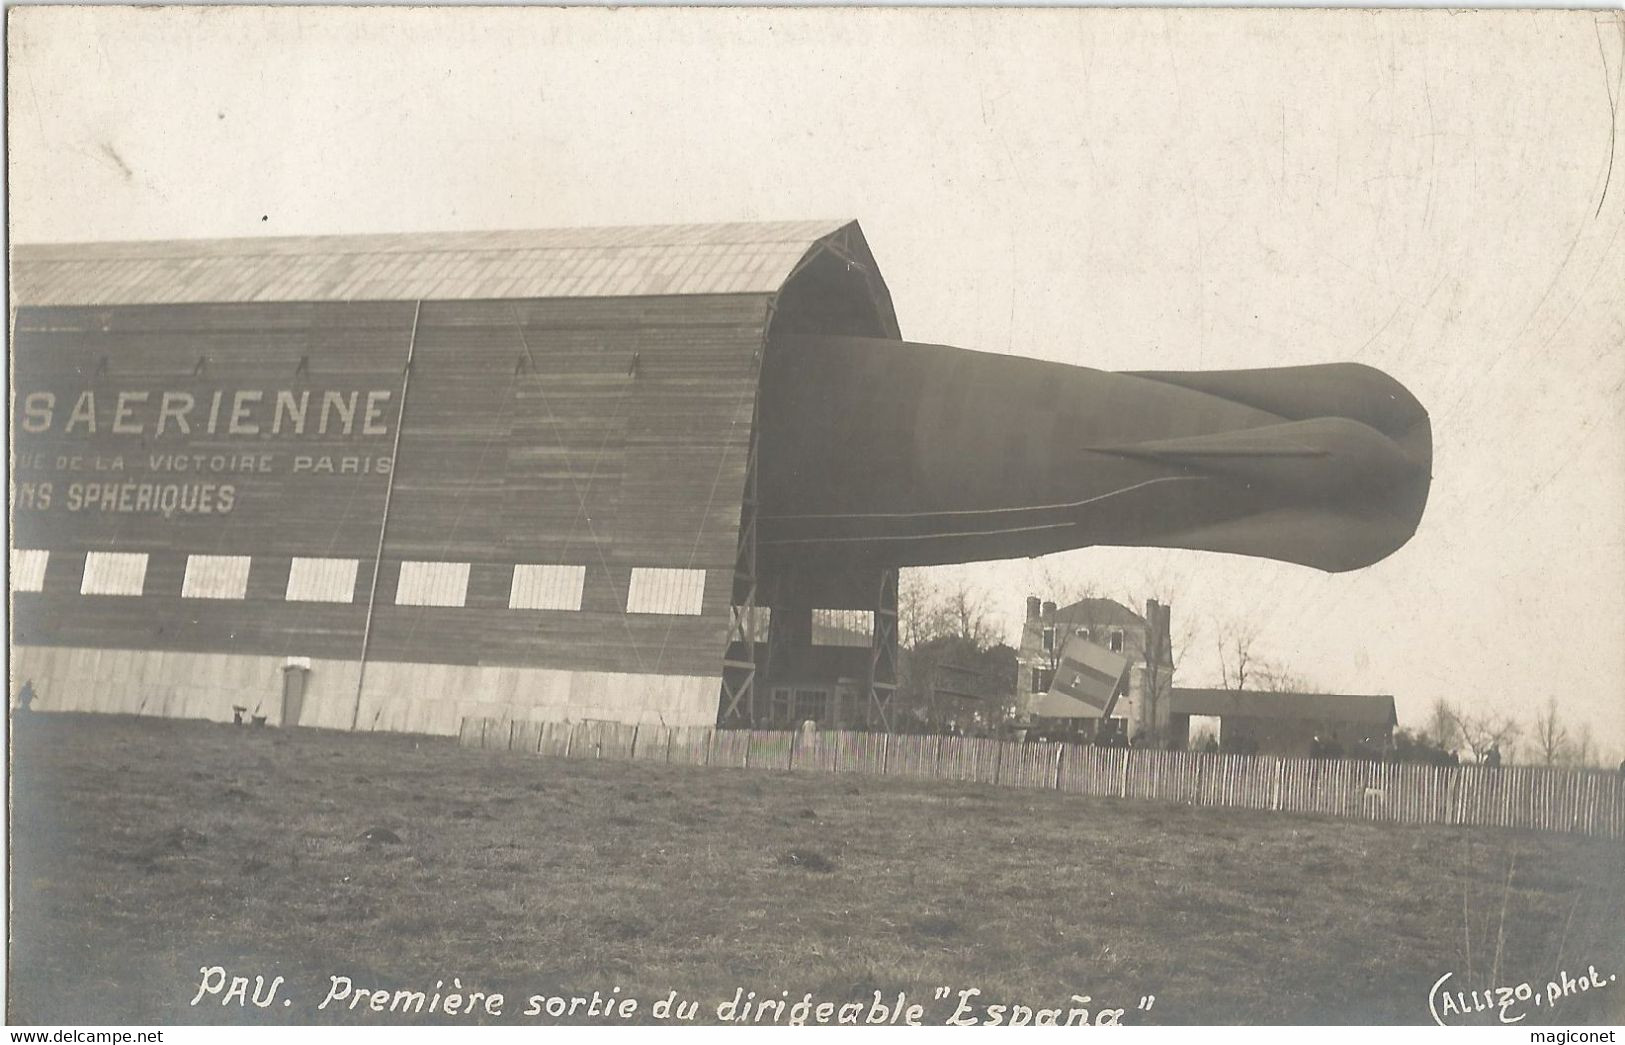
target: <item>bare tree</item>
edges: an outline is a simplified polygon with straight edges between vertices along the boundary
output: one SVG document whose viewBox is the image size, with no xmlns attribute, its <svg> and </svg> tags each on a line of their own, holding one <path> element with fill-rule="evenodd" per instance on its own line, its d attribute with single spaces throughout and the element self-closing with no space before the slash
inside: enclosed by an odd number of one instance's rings
<svg viewBox="0 0 1625 1045">
<path fill-rule="evenodd" d="M 1139 585 L 1136 598 L 1156 600 L 1165 608 L 1174 609 L 1181 606 L 1181 597 L 1186 587 L 1185 576 L 1181 573 L 1163 570 L 1153 573 L 1147 572 Z M 1182 658 L 1184 651 L 1190 647 L 1200 629 L 1197 617 L 1173 611 L 1169 619 L 1169 632 L 1167 636 L 1167 652 L 1176 669 Z"/>
<path fill-rule="evenodd" d="M 1014 651 L 1004 646 L 998 619 L 991 611 L 989 597 L 963 580 L 943 581 L 922 570 L 904 570 L 900 577 L 898 599 L 899 644 L 905 655 L 900 658 L 899 696 L 902 705 L 923 722 L 938 723 L 944 717 L 938 701 L 939 691 L 952 693 L 952 687 L 944 688 L 943 679 L 970 680 L 991 690 L 1013 689 L 1015 681 Z M 1006 666 L 994 653 L 1001 648 L 1012 661 Z M 989 711 L 989 718 L 996 720 L 1003 712 L 1003 704 Z M 993 663 L 999 663 L 996 681 L 991 673 Z"/>
<path fill-rule="evenodd" d="M 1435 746 L 1443 751 L 1451 751 L 1462 741 L 1457 724 L 1457 712 L 1445 699 L 1439 698 L 1434 701 L 1424 728 L 1424 736 Z"/>
<path fill-rule="evenodd" d="M 1063 607 L 1083 600 L 1099 596 L 1101 590 L 1097 582 L 1091 577 L 1078 571 L 1068 571 L 1061 568 L 1055 558 L 1040 560 L 1037 575 L 1037 591 L 1044 593 L 1043 597 Z"/>
<path fill-rule="evenodd" d="M 1242 690 L 1246 688 L 1250 671 L 1254 663 L 1253 647 L 1257 636 L 1257 625 L 1249 620 L 1215 621 L 1222 688 L 1230 690 Z"/>
<path fill-rule="evenodd" d="M 944 622 L 951 633 L 969 642 L 978 648 L 986 648 L 1002 640 L 996 621 L 988 607 L 988 600 L 985 594 L 974 590 L 965 582 L 961 581 L 945 591 L 942 603 Z"/>
<path fill-rule="evenodd" d="M 1284 693 L 1317 693 L 1323 691 L 1304 676 L 1289 670 L 1272 661 L 1254 660 L 1249 673 L 1254 680 L 1256 688 L 1269 692 Z"/>
<path fill-rule="evenodd" d="M 899 642 L 906 649 L 913 649 L 941 634 L 944 619 L 943 600 L 939 587 L 922 569 L 905 569 L 900 574 L 898 596 L 898 616 Z"/>
<path fill-rule="evenodd" d="M 1576 736 L 1567 753 L 1566 764 L 1581 768 L 1592 767 L 1597 756 L 1596 747 L 1589 722 L 1582 721 L 1578 727 Z"/>
<path fill-rule="evenodd" d="M 914 649 L 930 641 L 945 637 L 960 637 L 983 649 L 1003 639 L 997 617 L 991 612 L 989 596 L 961 580 L 949 583 L 933 580 L 922 570 L 904 570 L 900 577 L 898 599 L 899 642 L 906 648 Z"/>
<path fill-rule="evenodd" d="M 1548 697 L 1544 712 L 1535 720 L 1534 741 L 1539 755 L 1546 766 L 1553 766 L 1564 760 L 1567 754 L 1569 733 L 1567 727 L 1560 721 L 1556 699 Z"/>
<path fill-rule="evenodd" d="M 1487 712 L 1472 714 L 1457 711 L 1453 716 L 1456 727 L 1462 740 L 1468 747 L 1476 761 L 1483 762 L 1492 749 L 1498 751 L 1504 746 L 1508 749 L 1505 755 L 1510 758 L 1511 749 L 1519 733 L 1519 727 L 1511 716 Z"/>
</svg>

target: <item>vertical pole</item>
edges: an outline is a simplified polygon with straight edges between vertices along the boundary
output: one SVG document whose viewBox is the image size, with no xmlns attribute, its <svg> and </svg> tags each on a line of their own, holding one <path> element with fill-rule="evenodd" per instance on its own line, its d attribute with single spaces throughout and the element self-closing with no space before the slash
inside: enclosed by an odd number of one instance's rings
<svg viewBox="0 0 1625 1045">
<path fill-rule="evenodd" d="M 404 423 L 407 395 L 411 375 L 422 304 L 420 299 L 415 304 L 406 358 L 403 370 L 400 400 L 396 420 L 396 430 L 393 442 L 390 472 L 387 479 L 384 503 L 369 594 L 359 661 L 357 687 L 350 728 L 354 732 L 358 726 L 371 634 L 374 620 L 379 576 L 381 569 L 394 483 L 400 469 L 399 450 Z"/>
</svg>

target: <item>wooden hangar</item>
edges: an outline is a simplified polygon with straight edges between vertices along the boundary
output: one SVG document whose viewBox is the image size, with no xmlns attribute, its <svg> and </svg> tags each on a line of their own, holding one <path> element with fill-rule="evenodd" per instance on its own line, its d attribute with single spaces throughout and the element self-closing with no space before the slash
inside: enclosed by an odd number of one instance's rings
<svg viewBox="0 0 1625 1045">
<path fill-rule="evenodd" d="M 823 569 L 773 577 L 757 552 L 755 509 L 758 382 L 769 343 L 787 334 L 899 337 L 887 289 L 856 223 L 814 222 L 420 235 L 16 246 L 13 257 L 13 689 L 31 683 L 37 708 L 197 717 L 265 716 L 271 723 L 453 734 L 464 716 L 689 724 L 783 724 L 806 717 L 886 728 L 895 674 L 896 568 Z"/>
</svg>

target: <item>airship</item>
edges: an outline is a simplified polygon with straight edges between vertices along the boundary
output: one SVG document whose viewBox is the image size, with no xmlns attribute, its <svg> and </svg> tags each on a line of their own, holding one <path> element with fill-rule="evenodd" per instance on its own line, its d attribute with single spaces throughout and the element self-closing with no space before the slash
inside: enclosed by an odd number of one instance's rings
<svg viewBox="0 0 1625 1045">
<path fill-rule="evenodd" d="M 761 469 L 759 539 L 765 553 L 780 561 L 919 566 L 1044 554 L 1099 545 L 1192 549 L 1268 558 L 1339 573 L 1376 563 L 1400 548 L 1415 533 L 1425 506 L 1431 477 L 1431 430 L 1427 412 L 1401 384 L 1377 369 L 1353 363 L 1199 372 L 1151 371 L 1115 372 L 934 344 L 855 337 L 807 335 L 782 338 L 764 362 L 759 450 Z"/>
</svg>

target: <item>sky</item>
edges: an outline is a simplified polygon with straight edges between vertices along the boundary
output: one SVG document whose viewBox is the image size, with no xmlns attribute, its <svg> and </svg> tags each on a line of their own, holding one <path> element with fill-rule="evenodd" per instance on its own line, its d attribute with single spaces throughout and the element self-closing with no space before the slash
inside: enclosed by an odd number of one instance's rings
<svg viewBox="0 0 1625 1045">
<path fill-rule="evenodd" d="M 1420 723 L 1434 699 L 1531 721 L 1550 697 L 1572 723 L 1586 722 L 1610 759 L 1625 755 L 1625 160 L 1618 143 L 1625 21 L 1619 12 L 1443 12 L 516 9 L 162 8 L 12 8 L 8 40 L 9 226 L 14 242 L 318 234 L 856 217 L 891 290 L 904 337 L 1109 369 L 1218 369 L 1358 360 L 1394 375 L 1430 410 L 1435 446 L 1431 500 L 1413 541 L 1382 563 L 1347 575 L 1212 553 L 1110 548 L 936 570 L 934 579 L 975 587 L 1015 639 L 1026 595 L 1087 588 L 1137 605 L 1152 594 L 1168 599 L 1185 642 L 1176 681 L 1195 686 L 1218 680 L 1215 636 L 1230 622 L 1250 622 L 1255 654 L 1325 690 L 1394 693 L 1402 725 Z"/>
</svg>

